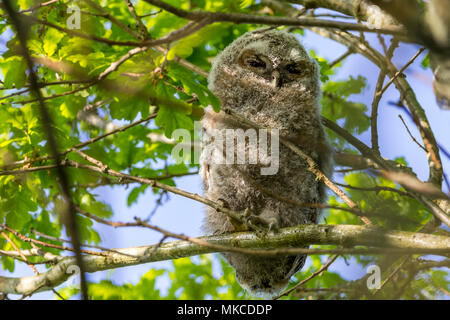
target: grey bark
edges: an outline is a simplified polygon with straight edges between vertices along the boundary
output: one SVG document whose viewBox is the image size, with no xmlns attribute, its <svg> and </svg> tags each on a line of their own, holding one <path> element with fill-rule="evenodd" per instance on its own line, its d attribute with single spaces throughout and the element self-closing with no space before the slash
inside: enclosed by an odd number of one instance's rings
<svg viewBox="0 0 450 320">
<path fill-rule="evenodd" d="M 347 248 L 354 246 L 366 246 L 378 248 L 377 253 L 396 253 L 400 251 L 446 255 L 450 254 L 450 237 L 400 231 L 387 231 L 380 228 L 351 225 L 301 225 L 296 227 L 281 229 L 277 232 L 259 236 L 252 232 L 246 232 L 197 238 L 208 242 L 211 246 L 195 244 L 189 241 L 175 241 L 162 244 L 119 249 L 114 250 L 125 254 L 110 251 L 107 255 L 89 256 L 84 256 L 83 260 L 86 272 L 93 272 L 158 261 L 168 260 L 202 254 L 218 252 L 219 250 L 213 246 L 227 246 L 236 249 L 279 249 L 271 250 L 270 254 L 293 254 L 292 250 L 301 251 L 303 246 L 309 244 L 332 245 L 340 245 Z M 75 258 L 66 257 L 45 273 L 35 276 L 16 278 L 0 277 L 0 291 L 9 294 L 28 294 L 48 290 L 65 282 L 73 273 L 76 268 Z M 252 250 L 253 254 L 261 254 L 262 251 Z M 281 249 L 286 247 L 291 249 Z"/>
</svg>

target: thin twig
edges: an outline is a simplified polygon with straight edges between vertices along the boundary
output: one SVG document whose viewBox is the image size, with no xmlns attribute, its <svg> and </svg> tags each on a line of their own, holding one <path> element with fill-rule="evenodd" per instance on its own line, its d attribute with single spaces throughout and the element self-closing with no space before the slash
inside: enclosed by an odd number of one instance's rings
<svg viewBox="0 0 450 320">
<path fill-rule="evenodd" d="M 11 228 L 4 224 L 0 224 L 0 227 L 10 232 L 23 241 L 42 246 L 57 249 L 59 250 L 75 252 L 75 251 L 72 247 L 56 245 L 31 238 L 28 237 Z M 100 251 L 99 252 L 95 251 L 80 249 L 80 252 L 92 255 L 100 255 L 104 256 L 108 254 L 107 253 Z"/>
<path fill-rule="evenodd" d="M 380 67 L 380 71 L 376 86 L 372 104 L 371 109 L 371 136 L 372 148 L 376 154 L 380 154 L 378 138 L 378 113 L 379 103 L 383 95 L 382 90 L 383 83 L 387 73 L 385 69 L 381 68 Z M 385 58 L 387 62 L 390 62 L 393 56 L 395 49 L 399 46 L 399 42 L 395 37 L 391 41 L 391 45 L 387 49 L 383 37 L 378 33 L 377 35 L 385 53 Z"/>
<path fill-rule="evenodd" d="M 94 85 L 94 82 L 93 82 L 89 84 L 69 91 L 53 95 L 52 96 L 42 97 L 42 101 L 50 100 L 53 99 L 69 95 L 82 91 L 89 88 Z M 39 99 L 37 98 L 35 99 L 24 100 L 16 101 L 12 101 L 9 103 L 16 104 L 26 104 L 39 101 Z"/>
<path fill-rule="evenodd" d="M 410 131 L 402 116 L 399 114 L 398 116 L 402 122 L 411 138 L 418 146 L 426 152 L 427 152 L 427 149 L 418 142 L 414 137 Z"/>
<path fill-rule="evenodd" d="M 135 126 L 139 125 L 152 119 L 156 117 L 158 113 L 152 113 L 146 117 L 136 121 L 129 124 L 115 129 L 88 140 L 79 144 L 73 146 L 58 154 L 61 157 L 69 153 L 73 148 L 80 149 L 105 138 L 111 135 L 115 134 L 119 132 L 123 132 Z M 38 162 L 45 160 L 53 159 L 55 158 L 51 155 L 44 156 L 22 160 L 10 163 L 3 166 L 3 168 L 8 168 L 20 166 L 31 163 Z M 51 169 L 55 167 L 54 165 L 50 165 L 45 168 Z M 9 171 L 0 171 L 0 174 L 5 173 Z M 31 170 L 30 172 L 35 170 Z"/>
<path fill-rule="evenodd" d="M 322 273 L 327 270 L 330 265 L 339 257 L 339 254 L 334 256 L 321 266 L 321 268 L 315 272 L 305 279 L 301 281 L 297 284 L 291 288 L 287 290 L 281 294 L 273 298 L 273 300 L 276 300 L 282 297 L 287 295 L 293 291 L 296 290 L 304 284 Z"/>
<path fill-rule="evenodd" d="M 24 13 L 36 11 L 36 10 L 41 8 L 55 3 L 61 1 L 59 0 L 51 0 L 46 2 L 40 3 L 28 9 L 22 10 L 17 13 Z M 4 18 L 8 17 L 8 15 L 0 15 L 0 17 Z"/>
<path fill-rule="evenodd" d="M 396 72 L 393 76 L 380 91 L 379 95 L 382 95 L 395 80 L 398 77 L 412 64 L 415 60 L 425 49 L 426 48 L 422 48 L 418 50 L 414 55 L 401 69 Z"/>
<path fill-rule="evenodd" d="M 141 40 L 146 40 L 149 36 L 149 34 L 145 25 L 142 21 L 142 16 L 138 16 L 132 3 L 130 0 L 125 0 L 127 7 L 131 14 L 134 18 L 137 24 L 137 27 L 139 31 L 139 36 Z"/>
<path fill-rule="evenodd" d="M 374 297 L 393 277 L 403 266 L 411 257 L 410 255 L 409 255 L 404 258 L 404 259 L 393 271 L 380 285 L 380 287 L 374 290 L 373 295 Z"/>
<path fill-rule="evenodd" d="M 378 138 L 378 111 L 379 103 L 382 97 L 379 93 L 382 87 L 386 75 L 385 71 L 381 70 L 380 71 L 375 89 L 375 92 L 371 108 L 371 137 L 372 149 L 378 154 L 380 154 Z"/>
<path fill-rule="evenodd" d="M 218 212 L 223 213 L 246 226 L 246 222 L 243 213 L 234 211 L 226 208 L 213 201 L 195 194 L 164 184 L 153 179 L 142 178 L 119 172 L 111 169 L 100 161 L 90 156 L 79 150 L 74 148 L 72 151 L 76 152 L 84 159 L 95 165 L 95 166 L 80 164 L 70 160 L 65 160 L 63 164 L 77 168 L 81 168 L 114 176 L 123 179 L 132 180 L 149 185 L 152 187 L 168 191 L 205 204 L 213 208 Z M 253 226 L 253 230 L 265 231 L 265 227 Z"/>
<path fill-rule="evenodd" d="M 399 194 L 403 196 L 413 197 L 412 195 L 407 192 L 398 189 L 387 187 L 382 186 L 368 187 L 358 187 L 340 183 L 334 182 L 335 184 L 345 188 L 363 191 L 373 191 L 377 193 L 384 191 L 394 192 Z"/>
<path fill-rule="evenodd" d="M 116 25 L 121 29 L 123 30 L 137 39 L 140 39 L 140 35 L 135 31 L 128 26 L 123 23 L 119 20 L 117 19 L 106 10 L 102 7 L 93 1 L 89 0 L 82 0 L 85 2 L 90 6 L 99 12 L 100 12 L 102 17 L 110 21 Z"/>
<path fill-rule="evenodd" d="M 342 61 L 344 60 L 352 54 L 354 53 L 354 51 L 350 49 L 343 54 L 330 63 L 329 62 L 329 67 L 332 68 Z"/>
<path fill-rule="evenodd" d="M 26 256 L 22 253 L 21 249 L 17 247 L 15 243 L 3 232 L 1 232 L 1 234 L 12 246 L 19 254 L 23 260 L 27 263 L 36 275 L 40 274 L 33 264 L 31 264 Z"/>
<path fill-rule="evenodd" d="M 31 231 L 35 235 L 45 239 L 60 242 L 64 242 L 69 243 L 72 241 L 65 239 L 59 238 L 47 235 L 32 228 Z M 86 247 L 91 248 L 102 250 L 104 252 L 112 252 L 120 254 L 125 254 L 125 255 L 135 257 L 132 255 L 126 254 L 119 251 L 112 249 L 106 248 L 101 246 L 88 244 L 81 244 L 82 247 Z M 78 210 L 80 208 L 77 208 L 77 212 Z"/>
</svg>

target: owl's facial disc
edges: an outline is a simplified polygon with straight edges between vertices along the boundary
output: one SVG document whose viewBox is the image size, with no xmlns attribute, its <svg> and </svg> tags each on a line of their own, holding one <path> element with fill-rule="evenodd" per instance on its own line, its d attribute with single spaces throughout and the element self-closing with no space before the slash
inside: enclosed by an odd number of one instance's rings
<svg viewBox="0 0 450 320">
<path fill-rule="evenodd" d="M 292 83 L 300 81 L 304 77 L 311 73 L 311 63 L 303 59 L 289 59 L 286 61 L 281 61 L 278 59 L 271 59 L 263 54 L 258 53 L 255 49 L 249 49 L 242 52 L 238 57 L 236 62 L 240 67 L 250 71 L 258 77 L 261 81 L 260 84 L 265 84 L 274 89 L 277 90 Z"/>
</svg>

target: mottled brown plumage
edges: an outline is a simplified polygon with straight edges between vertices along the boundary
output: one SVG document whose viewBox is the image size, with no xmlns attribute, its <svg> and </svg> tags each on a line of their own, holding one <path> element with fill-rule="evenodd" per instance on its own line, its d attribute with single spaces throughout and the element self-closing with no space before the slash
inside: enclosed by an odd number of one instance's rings
<svg viewBox="0 0 450 320">
<path fill-rule="evenodd" d="M 317 64 L 310 58 L 303 47 L 293 35 L 275 30 L 258 30 L 245 34 L 236 40 L 215 58 L 209 78 L 209 88 L 221 100 L 222 108 L 229 108 L 244 117 L 265 127 L 280 129 L 280 135 L 292 140 L 310 155 L 328 176 L 331 171 L 330 154 L 319 115 L 319 85 Z M 223 133 L 226 129 L 247 129 L 247 127 L 233 119 L 222 111 L 218 113 L 208 110 L 203 120 L 203 148 L 200 162 L 205 196 L 215 201 L 221 201 L 232 210 L 241 211 L 248 209 L 254 214 L 280 227 L 294 226 L 300 224 L 317 223 L 319 211 L 315 208 L 294 206 L 291 201 L 281 201 L 280 197 L 303 203 L 322 203 L 325 197 L 322 185 L 308 169 L 306 163 L 297 155 L 281 144 L 279 148 L 279 171 L 273 175 L 262 175 L 260 168 L 269 166 L 268 159 L 261 158 L 257 164 L 218 164 L 217 141 L 213 136 L 213 129 Z M 259 257 L 225 252 L 225 257 L 235 270 L 237 281 L 253 295 L 275 295 L 285 288 L 291 276 L 304 265 L 305 255 L 278 257 Z M 206 232 L 216 234 L 236 231 L 238 227 L 223 214 L 208 207 L 204 227 Z M 256 145 L 247 144 L 244 150 L 238 150 L 239 154 L 257 152 Z M 273 193 L 279 196 L 274 198 Z"/>
</svg>

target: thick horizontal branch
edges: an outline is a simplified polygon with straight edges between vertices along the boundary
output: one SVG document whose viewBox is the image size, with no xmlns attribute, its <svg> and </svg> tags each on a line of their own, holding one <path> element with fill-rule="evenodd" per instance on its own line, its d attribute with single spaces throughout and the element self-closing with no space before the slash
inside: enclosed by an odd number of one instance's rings
<svg viewBox="0 0 450 320">
<path fill-rule="evenodd" d="M 377 7 L 373 5 L 369 2 L 365 0 L 289 0 L 284 1 L 303 5 L 307 8 L 321 8 L 328 9 L 342 13 L 346 15 L 353 16 L 358 19 L 366 21 L 369 20 L 376 20 L 379 26 L 388 27 L 393 26 L 395 22 L 391 16 L 387 14 Z"/>
<path fill-rule="evenodd" d="M 281 17 L 257 15 L 236 13 L 219 12 L 197 11 L 190 12 L 175 7 L 169 4 L 159 0 L 144 0 L 144 1 L 167 11 L 179 17 L 194 21 L 200 21 L 206 19 L 212 23 L 219 22 L 230 22 L 240 24 L 240 23 L 257 24 L 280 26 L 318 27 L 344 30 L 372 32 L 394 35 L 402 37 L 407 36 L 403 29 L 399 27 L 375 28 L 360 24 L 342 22 L 338 21 L 309 18 L 297 18 Z"/>
<path fill-rule="evenodd" d="M 352 253 L 356 254 L 411 253 L 430 253 L 442 255 L 450 254 L 450 237 L 400 231 L 386 231 L 380 228 L 350 225 L 301 225 L 296 227 L 280 229 L 277 233 L 269 233 L 261 237 L 252 232 L 246 232 L 196 238 L 189 241 L 176 241 L 154 245 L 117 249 L 121 253 L 109 252 L 105 255 L 84 256 L 83 261 L 87 272 L 93 272 L 159 261 L 168 260 L 197 255 L 218 252 L 217 246 L 227 246 L 230 251 L 237 251 L 257 255 L 274 255 L 308 253 L 323 254 L 337 253 L 348 254 Z M 0 277 L 0 292 L 12 294 L 27 294 L 34 292 L 48 290 L 59 285 L 68 279 L 72 274 L 69 267 L 77 265 L 73 257 L 66 257 L 47 272 L 36 276 L 16 278 Z M 305 249 L 301 247 L 309 244 L 324 245 L 340 245 L 345 249 Z M 352 249 L 348 247 L 357 246 L 376 247 L 365 249 Z M 192 243 L 196 240 L 200 244 Z"/>
<path fill-rule="evenodd" d="M 45 25 L 70 35 L 111 45 L 115 45 L 139 47 L 150 47 L 170 43 L 185 37 L 197 31 L 210 24 L 218 22 L 225 22 L 255 24 L 282 26 L 317 27 L 366 32 L 373 32 L 393 35 L 405 38 L 407 34 L 401 27 L 391 26 L 380 28 L 376 28 L 357 23 L 349 23 L 337 21 L 312 18 L 298 18 L 279 17 L 247 14 L 218 12 L 196 11 L 191 12 L 179 9 L 159 0 L 143 0 L 149 3 L 185 19 L 191 21 L 183 27 L 159 39 L 149 39 L 142 41 L 119 41 L 108 39 L 66 28 L 55 24 L 48 21 L 39 19 L 33 16 L 21 14 L 20 17 L 34 23 Z M 112 18 L 112 22 L 128 32 L 129 28 L 118 20 Z M 134 32 L 129 33 L 135 38 L 137 34 Z M 111 18 L 112 16 L 108 14 L 105 18 Z"/>
</svg>

